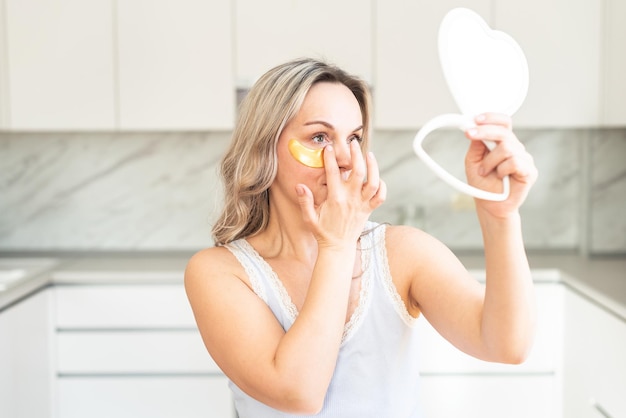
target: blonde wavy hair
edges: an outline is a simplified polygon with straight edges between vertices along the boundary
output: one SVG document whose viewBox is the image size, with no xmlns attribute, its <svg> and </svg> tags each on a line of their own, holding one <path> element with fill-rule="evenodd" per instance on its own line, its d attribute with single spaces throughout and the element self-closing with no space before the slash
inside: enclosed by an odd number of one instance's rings
<svg viewBox="0 0 626 418">
<path fill-rule="evenodd" d="M 212 233 L 215 245 L 220 246 L 235 240 L 257 234 L 265 229 L 269 220 L 269 188 L 275 178 L 277 171 L 277 142 L 284 127 L 297 114 L 311 86 L 319 82 L 335 82 L 343 84 L 352 91 L 359 104 L 363 120 L 363 135 L 362 148 L 364 152 L 368 149 L 370 126 L 370 94 L 367 84 L 359 78 L 349 74 L 336 66 L 316 59 L 304 58 L 288 62 L 273 68 L 266 73 L 256 82 L 240 105 L 239 114 L 230 145 L 221 161 L 220 172 L 223 181 L 224 203 L 221 213 L 212 229 Z"/>
</svg>

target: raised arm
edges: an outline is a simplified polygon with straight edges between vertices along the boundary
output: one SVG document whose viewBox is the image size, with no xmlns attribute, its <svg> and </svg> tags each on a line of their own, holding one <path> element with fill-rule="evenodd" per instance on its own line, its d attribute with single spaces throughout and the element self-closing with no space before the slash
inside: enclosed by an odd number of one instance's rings
<svg viewBox="0 0 626 418">
<path fill-rule="evenodd" d="M 468 131 L 467 135 L 472 141 L 466 157 L 466 170 L 469 183 L 482 189 L 498 191 L 502 177 L 509 174 L 511 182 L 511 194 L 505 202 L 476 200 L 476 207 L 484 242 L 486 270 L 486 283 L 484 287 L 471 277 L 456 257 L 444 246 L 433 238 L 417 231 L 403 228 L 390 232 L 390 245 L 399 240 L 407 243 L 400 252 L 406 260 L 414 260 L 406 272 L 411 283 L 409 301 L 418 308 L 438 331 L 456 346 L 471 355 L 485 360 L 509 363 L 518 363 L 524 360 L 532 344 L 535 326 L 535 306 L 533 285 L 522 237 L 519 208 L 537 177 L 537 171 L 530 156 L 512 132 L 510 117 L 494 114 L 486 114 L 476 119 L 477 127 Z M 490 152 L 480 139 L 496 141 L 495 149 Z M 420 256 L 411 258 L 407 250 L 420 252 Z M 400 256 L 389 262 L 397 265 Z M 397 252 L 397 244 L 390 252 Z"/>
</svg>

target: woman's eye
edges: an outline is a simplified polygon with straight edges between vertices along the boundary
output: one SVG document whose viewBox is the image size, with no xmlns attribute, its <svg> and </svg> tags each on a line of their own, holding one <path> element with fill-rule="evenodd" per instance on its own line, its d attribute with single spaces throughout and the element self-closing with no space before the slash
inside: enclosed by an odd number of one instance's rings
<svg viewBox="0 0 626 418">
<path fill-rule="evenodd" d="M 316 144 L 320 144 L 320 145 L 325 143 L 327 139 L 327 136 L 324 134 L 317 134 L 312 137 L 312 141 Z"/>
<path fill-rule="evenodd" d="M 359 144 L 362 143 L 363 140 L 361 136 L 357 135 L 352 135 L 348 140 L 348 142 L 350 142 L 354 140 L 356 140 Z"/>
</svg>

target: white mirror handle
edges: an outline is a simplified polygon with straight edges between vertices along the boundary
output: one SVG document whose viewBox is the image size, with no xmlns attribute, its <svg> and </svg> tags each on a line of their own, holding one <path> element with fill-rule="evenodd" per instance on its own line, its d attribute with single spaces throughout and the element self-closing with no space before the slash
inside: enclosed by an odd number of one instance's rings
<svg viewBox="0 0 626 418">
<path fill-rule="evenodd" d="M 495 201 L 503 201 L 508 198 L 510 191 L 510 183 L 508 175 L 502 179 L 502 192 L 498 193 L 490 192 L 476 188 L 458 179 L 445 170 L 425 152 L 422 144 L 426 136 L 436 129 L 447 127 L 458 127 L 463 131 L 475 125 L 471 117 L 459 114 L 443 114 L 432 119 L 425 124 L 417 133 L 413 142 L 413 147 L 414 151 L 417 155 L 436 175 L 455 189 L 461 192 L 479 199 Z M 490 141 L 483 141 L 490 150 L 494 149 L 495 144 Z"/>
</svg>

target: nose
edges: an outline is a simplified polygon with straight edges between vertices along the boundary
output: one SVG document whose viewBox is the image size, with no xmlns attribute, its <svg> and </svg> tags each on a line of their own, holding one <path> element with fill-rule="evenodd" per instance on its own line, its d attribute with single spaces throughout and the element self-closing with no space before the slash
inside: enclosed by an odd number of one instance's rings
<svg viewBox="0 0 626 418">
<path fill-rule="evenodd" d="M 352 142 L 357 142 L 349 140 L 347 141 L 337 141 L 333 146 L 335 153 L 338 166 L 343 172 L 349 172 L 352 168 L 352 160 L 350 148 Z"/>
</svg>

